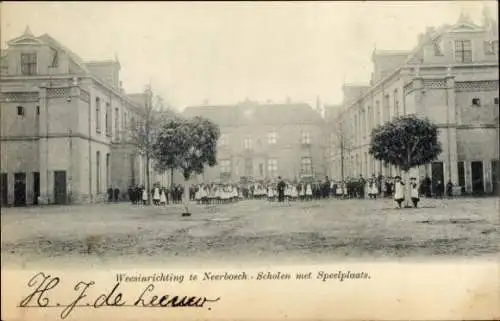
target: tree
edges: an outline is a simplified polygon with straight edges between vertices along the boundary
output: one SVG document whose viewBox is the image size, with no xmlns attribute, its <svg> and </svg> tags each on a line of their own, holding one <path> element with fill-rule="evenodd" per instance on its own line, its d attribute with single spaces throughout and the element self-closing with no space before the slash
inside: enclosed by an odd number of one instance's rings
<svg viewBox="0 0 500 321">
<path fill-rule="evenodd" d="M 193 174 L 202 174 L 206 165 L 211 167 L 216 165 L 216 148 L 220 133 L 218 126 L 209 120 L 201 117 L 195 117 L 191 119 L 176 117 L 165 122 L 158 132 L 157 138 L 153 147 L 155 158 L 159 167 L 171 169 L 176 168 L 180 169 L 183 175 L 185 181 L 184 188 L 184 200 L 185 214 L 189 215 L 188 207 L 189 193 L 189 186 L 188 182 Z"/>
<path fill-rule="evenodd" d="M 427 164 L 436 159 L 442 151 L 441 145 L 438 140 L 438 128 L 426 118 L 419 118 L 415 115 L 407 115 L 396 118 L 392 121 L 377 127 L 372 130 L 370 147 L 369 152 L 374 158 L 398 167 L 406 173 L 408 181 L 410 168 Z M 406 187 L 410 188 L 408 182 Z"/>
<path fill-rule="evenodd" d="M 156 100 L 153 104 L 153 94 L 150 87 L 148 86 L 145 91 L 144 100 L 144 105 L 137 109 L 135 116 L 130 124 L 129 133 L 129 142 L 134 145 L 140 155 L 144 157 L 146 162 L 146 191 L 149 193 L 151 189 L 150 166 L 154 150 L 153 148 L 156 136 L 161 125 L 165 120 L 172 116 L 170 112 L 163 109 L 162 98 L 156 95 Z M 148 198 L 148 202 L 151 202 L 150 198 Z"/>
<path fill-rule="evenodd" d="M 345 157 L 347 152 L 349 155 L 352 148 L 352 143 L 347 132 L 342 123 L 335 127 L 334 131 L 332 132 L 332 136 L 335 137 L 335 146 L 339 149 L 340 155 L 340 161 L 341 181 L 345 181 Z"/>
</svg>

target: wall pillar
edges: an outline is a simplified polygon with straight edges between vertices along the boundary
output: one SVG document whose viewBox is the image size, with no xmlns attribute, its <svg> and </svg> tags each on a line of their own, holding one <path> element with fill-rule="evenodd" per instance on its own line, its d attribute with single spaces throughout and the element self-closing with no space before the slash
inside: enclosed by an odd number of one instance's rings
<svg viewBox="0 0 500 321">
<path fill-rule="evenodd" d="M 493 188 L 492 184 L 491 169 L 492 169 L 491 162 L 490 160 L 483 160 L 483 169 L 484 185 L 484 189 L 486 193 L 491 193 Z"/>
<path fill-rule="evenodd" d="M 38 125 L 40 139 L 38 144 L 39 150 L 39 168 L 38 170 L 40 174 L 40 199 L 39 204 L 49 204 L 51 201 L 52 195 L 49 184 L 49 170 L 48 166 L 49 162 L 49 143 L 48 139 L 49 127 L 49 102 L 47 98 L 47 88 L 41 88 L 39 95 L 40 99 L 39 104 L 39 109 L 40 113 L 38 118 L 39 126 Z"/>
</svg>

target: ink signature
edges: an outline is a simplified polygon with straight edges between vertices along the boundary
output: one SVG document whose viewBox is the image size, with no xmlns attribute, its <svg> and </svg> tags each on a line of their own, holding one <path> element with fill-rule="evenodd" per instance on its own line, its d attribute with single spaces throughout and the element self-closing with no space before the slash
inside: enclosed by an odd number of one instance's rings
<svg viewBox="0 0 500 321">
<path fill-rule="evenodd" d="M 200 308 L 204 307 L 209 304 L 219 301 L 219 297 L 213 299 L 202 296 L 184 296 L 165 294 L 154 294 L 155 286 L 149 283 L 133 301 L 126 301 L 123 294 L 120 289 L 121 283 L 117 282 L 111 290 L 103 292 L 96 298 L 88 296 L 88 290 L 96 285 L 94 281 L 80 281 L 75 284 L 73 288 L 76 294 L 74 298 L 67 303 L 54 302 L 50 297 L 50 293 L 59 286 L 61 280 L 58 276 L 53 276 L 40 272 L 33 276 L 27 284 L 33 291 L 21 301 L 18 306 L 20 308 L 62 308 L 60 315 L 61 319 L 66 319 L 72 312 L 76 308 L 82 307 L 89 308 L 116 307 L 136 307 L 165 308 L 169 307 Z"/>
</svg>

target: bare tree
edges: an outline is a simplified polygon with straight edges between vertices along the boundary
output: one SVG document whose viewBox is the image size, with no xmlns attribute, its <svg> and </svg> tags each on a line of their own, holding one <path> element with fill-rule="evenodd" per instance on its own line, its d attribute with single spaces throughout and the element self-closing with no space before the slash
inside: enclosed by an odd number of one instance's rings
<svg viewBox="0 0 500 321">
<path fill-rule="evenodd" d="M 333 145 L 336 150 L 340 153 L 340 162 L 341 180 L 344 181 L 345 177 L 345 160 L 346 153 L 349 155 L 352 148 L 352 142 L 349 136 L 342 123 L 340 123 L 331 132 L 335 138 L 335 143 L 331 145 Z"/>
<path fill-rule="evenodd" d="M 151 166 L 151 162 L 153 158 L 153 148 L 158 131 L 164 121 L 170 117 L 172 113 L 169 109 L 164 109 L 163 98 L 159 96 L 154 96 L 149 85 L 144 92 L 144 101 L 142 106 L 136 110 L 136 116 L 130 124 L 129 133 L 129 141 L 133 144 L 140 155 L 145 158 L 146 176 L 146 190 L 149 195 L 151 188 L 151 179 L 150 174 Z M 151 202 L 150 197 L 148 197 L 148 203 Z"/>
</svg>

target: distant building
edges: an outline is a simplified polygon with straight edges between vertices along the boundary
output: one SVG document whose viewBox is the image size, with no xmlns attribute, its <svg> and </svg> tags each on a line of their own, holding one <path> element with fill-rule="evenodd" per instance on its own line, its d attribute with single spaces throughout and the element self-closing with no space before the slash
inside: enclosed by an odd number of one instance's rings
<svg viewBox="0 0 500 321">
<path fill-rule="evenodd" d="M 0 88 L 1 133 L 0 137 L 1 151 L 0 197 L 1 204 L 27 205 L 39 202 L 55 204 L 100 202 L 105 199 L 108 187 L 119 188 L 123 194 L 130 184 L 144 184 L 145 169 L 142 159 L 136 152 L 134 147 L 127 143 L 128 128 L 140 111 L 151 99 L 152 93 L 148 91 L 130 98 L 124 91 L 119 80 L 120 62 L 113 60 L 87 63 L 46 33 L 36 38 L 27 27 L 23 35 L 9 41 L 7 49 L 2 51 Z"/>
<path fill-rule="evenodd" d="M 287 179 L 295 179 L 319 177 L 323 178 L 326 172 L 325 161 L 325 123 L 320 114 L 307 104 L 275 104 L 269 103 L 263 104 L 247 101 L 241 104 L 226 106 L 205 106 L 187 107 L 184 111 L 184 117 L 201 116 L 210 119 L 220 127 L 221 133 L 217 151 L 218 165 L 212 168 L 207 168 L 202 176 L 197 180 L 208 182 L 237 182 L 244 177 L 256 180 L 264 180 L 276 178 L 280 176 Z"/>
<path fill-rule="evenodd" d="M 428 28 L 425 34 L 421 34 L 414 50 L 408 52 L 375 50 L 372 56 L 374 71 L 370 85 L 344 85 L 344 101 L 342 106 L 328 107 L 326 113 L 331 130 L 329 134 L 330 157 L 329 170 L 335 177 L 340 178 L 342 167 L 344 176 L 375 175 L 393 176 L 400 173 L 395 168 L 374 160 L 368 153 L 371 129 L 400 115 L 413 114 L 425 116 L 439 126 L 439 139 L 444 149 L 438 160 L 413 171 L 413 175 L 429 175 L 433 181 L 450 181 L 463 187 L 463 192 L 476 193 L 498 191 L 499 169 L 499 113 L 498 24 L 486 15 L 482 26 L 475 25 L 467 16 L 462 15 L 455 25 L 445 25 L 439 28 Z"/>
</svg>

